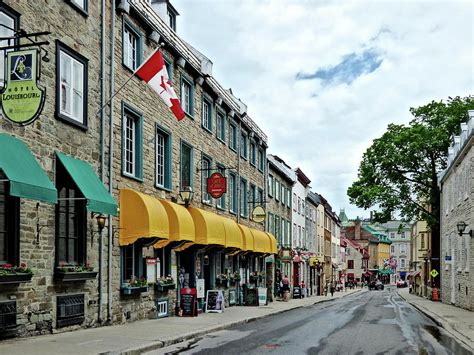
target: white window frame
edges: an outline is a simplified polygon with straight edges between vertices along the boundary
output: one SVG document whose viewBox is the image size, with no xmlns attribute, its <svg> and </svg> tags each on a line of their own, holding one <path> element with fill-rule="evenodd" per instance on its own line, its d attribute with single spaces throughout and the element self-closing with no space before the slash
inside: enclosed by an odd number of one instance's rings
<svg viewBox="0 0 474 355">
<path fill-rule="evenodd" d="M 123 44 L 123 62 L 125 66 L 134 71 L 138 68 L 139 64 L 139 36 L 129 25 L 125 24 L 123 31 L 124 31 L 123 38 L 124 43 Z"/>
<path fill-rule="evenodd" d="M 59 71 L 60 75 L 59 106 L 60 114 L 65 116 L 83 125 L 85 124 L 84 111 L 85 98 L 84 94 L 85 74 L 85 65 L 71 55 L 60 49 L 59 57 L 60 57 Z M 70 83 L 63 79 L 65 76 L 66 66 L 64 65 L 66 60 L 70 62 L 69 71 Z M 80 99 L 78 106 L 80 108 L 80 112 L 74 112 L 75 103 L 75 97 Z M 79 79 L 77 77 L 78 72 L 81 74 L 80 85 L 76 84 Z"/>
<path fill-rule="evenodd" d="M 136 147 L 137 119 L 131 113 L 125 112 L 125 118 L 123 121 L 124 139 L 123 148 L 124 174 L 134 177 L 136 177 Z M 127 169 L 130 164 L 131 170 Z"/>
</svg>

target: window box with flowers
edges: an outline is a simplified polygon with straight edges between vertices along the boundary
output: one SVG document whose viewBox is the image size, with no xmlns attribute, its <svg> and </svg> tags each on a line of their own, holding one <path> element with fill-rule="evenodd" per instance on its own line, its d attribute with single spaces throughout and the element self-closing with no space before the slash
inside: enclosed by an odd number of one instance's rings
<svg viewBox="0 0 474 355">
<path fill-rule="evenodd" d="M 170 289 L 174 289 L 176 287 L 173 279 L 169 274 L 168 276 L 159 278 L 159 279 L 155 285 L 155 289 L 158 291 L 162 292 L 166 291 Z"/>
<path fill-rule="evenodd" d="M 216 285 L 221 285 L 219 286 L 227 287 L 228 281 L 229 278 L 227 274 L 218 274 L 216 278 Z"/>
<path fill-rule="evenodd" d="M 144 292 L 148 292 L 148 283 L 146 279 L 144 277 L 138 278 L 133 277 L 133 278 L 128 281 L 128 283 L 126 283 L 122 284 L 121 290 L 122 294 L 127 295 L 133 295 L 140 294 Z"/>
<path fill-rule="evenodd" d="M 261 282 L 263 281 L 265 274 L 266 273 L 260 272 L 255 272 L 257 271 L 250 273 L 249 280 L 254 283 Z"/>
<path fill-rule="evenodd" d="M 14 266 L 11 264 L 6 264 L 0 265 L 0 284 L 15 284 L 29 282 L 34 274 L 31 269 L 27 267 L 26 263 L 22 262 L 19 266 Z"/>
<path fill-rule="evenodd" d="M 93 267 L 88 264 L 70 265 L 61 262 L 60 266 L 55 269 L 54 274 L 54 278 L 56 281 L 67 282 L 83 281 L 96 278 L 98 272 L 94 271 Z"/>
<path fill-rule="evenodd" d="M 229 276 L 229 280 L 231 284 L 235 283 L 240 281 L 241 279 L 240 273 L 237 271 L 235 272 L 230 274 Z"/>
</svg>

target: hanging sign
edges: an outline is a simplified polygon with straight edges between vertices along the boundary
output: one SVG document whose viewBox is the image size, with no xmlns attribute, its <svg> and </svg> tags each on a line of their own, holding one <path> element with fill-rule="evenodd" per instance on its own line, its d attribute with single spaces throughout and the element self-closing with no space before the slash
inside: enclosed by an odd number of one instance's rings
<svg viewBox="0 0 474 355">
<path fill-rule="evenodd" d="M 13 51 L 7 52 L 5 79 L 5 87 L 1 94 L 1 105 L 4 117 L 17 124 L 24 126 L 33 123 L 38 117 L 42 110 L 45 99 L 45 89 L 38 87 L 39 72 L 38 67 L 38 53 L 36 49 L 28 49 L 30 50 Z"/>
<path fill-rule="evenodd" d="M 264 221 L 265 221 L 266 215 L 266 213 L 264 209 L 260 206 L 257 206 L 253 209 L 252 214 L 252 218 L 254 222 L 260 223 Z"/>
<path fill-rule="evenodd" d="M 225 194 L 226 192 L 227 185 L 226 181 L 226 178 L 222 176 L 222 174 L 218 172 L 214 172 L 207 180 L 207 192 L 214 198 L 220 198 L 224 192 Z"/>
</svg>

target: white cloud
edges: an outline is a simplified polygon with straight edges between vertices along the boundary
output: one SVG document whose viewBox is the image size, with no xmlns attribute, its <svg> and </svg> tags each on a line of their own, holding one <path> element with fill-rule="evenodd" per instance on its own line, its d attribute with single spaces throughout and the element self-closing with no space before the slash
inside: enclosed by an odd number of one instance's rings
<svg viewBox="0 0 474 355">
<path fill-rule="evenodd" d="M 346 194 L 347 187 L 356 179 L 358 165 L 363 153 L 373 140 L 383 134 L 389 122 L 404 123 L 410 121 L 409 108 L 457 95 L 467 95 L 473 92 L 473 74 L 472 29 L 474 6 L 471 1 L 350 1 L 304 1 L 210 0 L 197 2 L 193 0 L 174 0 L 173 4 L 181 14 L 178 24 L 178 32 L 182 37 L 208 56 L 214 63 L 214 74 L 224 87 L 232 87 L 234 93 L 248 105 L 250 115 L 269 137 L 269 152 L 280 156 L 292 167 L 300 167 L 311 180 L 314 190 L 324 195 L 336 211 L 345 206 L 349 217 L 369 214 L 350 206 Z M 382 65 L 373 72 L 359 77 L 349 85 L 323 86 L 319 80 L 295 81 L 297 72 L 313 73 L 320 69 L 334 67 L 348 54 L 362 52 L 371 48 L 378 50 L 383 58 Z"/>
</svg>

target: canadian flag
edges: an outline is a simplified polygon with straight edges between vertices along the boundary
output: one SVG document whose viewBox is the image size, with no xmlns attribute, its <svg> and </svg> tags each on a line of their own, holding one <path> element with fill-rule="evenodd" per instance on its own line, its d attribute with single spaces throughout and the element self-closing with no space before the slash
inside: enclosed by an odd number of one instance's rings
<svg viewBox="0 0 474 355">
<path fill-rule="evenodd" d="M 170 82 L 164 60 L 159 49 L 156 49 L 154 53 L 138 68 L 135 74 L 150 85 L 159 95 L 165 103 L 171 110 L 175 116 L 179 121 L 183 119 L 185 115 L 177 96 Z"/>
</svg>

